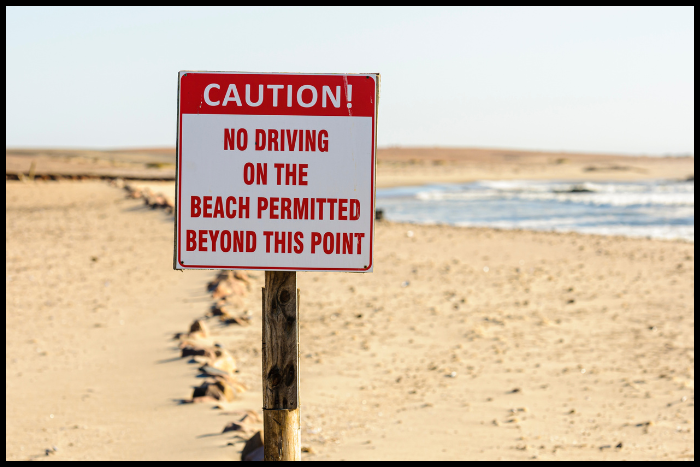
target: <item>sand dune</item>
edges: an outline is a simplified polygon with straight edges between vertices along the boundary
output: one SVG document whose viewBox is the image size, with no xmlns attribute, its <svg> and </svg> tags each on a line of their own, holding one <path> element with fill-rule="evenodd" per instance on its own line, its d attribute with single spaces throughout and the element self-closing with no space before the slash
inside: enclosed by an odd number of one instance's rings
<svg viewBox="0 0 700 467">
<path fill-rule="evenodd" d="M 694 157 L 651 157 L 627 155 L 534 151 L 522 151 L 502 149 L 450 148 L 385 148 L 378 151 L 377 187 L 416 185 L 427 183 L 456 183 L 480 180 L 509 179 L 614 180 L 667 179 L 684 179 L 694 173 Z"/>
</svg>

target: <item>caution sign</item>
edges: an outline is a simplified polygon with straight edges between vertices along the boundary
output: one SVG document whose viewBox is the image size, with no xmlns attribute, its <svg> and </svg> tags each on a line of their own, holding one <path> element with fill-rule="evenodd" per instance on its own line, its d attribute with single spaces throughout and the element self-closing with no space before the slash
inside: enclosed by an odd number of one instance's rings
<svg viewBox="0 0 700 467">
<path fill-rule="evenodd" d="M 372 272 L 373 254 L 376 129 L 379 88 L 379 74 L 269 74 L 183 71 L 179 73 L 177 168 L 177 202 L 174 269 L 243 269 Z"/>
</svg>

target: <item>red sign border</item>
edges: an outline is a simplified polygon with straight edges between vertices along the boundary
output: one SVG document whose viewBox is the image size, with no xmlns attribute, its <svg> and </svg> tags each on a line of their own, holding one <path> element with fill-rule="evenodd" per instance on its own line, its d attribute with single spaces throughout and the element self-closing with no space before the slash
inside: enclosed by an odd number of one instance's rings
<svg viewBox="0 0 700 467">
<path fill-rule="evenodd" d="M 178 115 L 176 149 L 177 154 L 176 163 L 176 204 L 175 208 L 177 213 L 174 232 L 175 237 L 174 248 L 174 260 L 173 269 L 211 270 L 215 269 L 236 270 L 304 271 L 368 272 L 373 268 L 373 244 L 375 224 L 375 205 L 376 165 L 375 161 L 376 147 L 376 127 L 379 99 L 379 93 L 380 73 L 355 74 L 303 73 L 274 73 L 195 71 L 179 71 L 178 76 Z M 364 268 L 308 268 L 237 266 L 202 265 L 186 265 L 181 262 L 180 230 L 181 224 L 181 194 L 180 187 L 182 183 L 180 168 L 182 164 L 182 114 L 180 105 L 181 91 L 181 80 L 187 73 L 216 74 L 244 74 L 267 75 L 295 75 L 326 76 L 369 76 L 373 77 L 375 89 L 375 104 L 372 118 L 371 181 L 370 250 L 370 261 L 368 266 Z"/>
</svg>

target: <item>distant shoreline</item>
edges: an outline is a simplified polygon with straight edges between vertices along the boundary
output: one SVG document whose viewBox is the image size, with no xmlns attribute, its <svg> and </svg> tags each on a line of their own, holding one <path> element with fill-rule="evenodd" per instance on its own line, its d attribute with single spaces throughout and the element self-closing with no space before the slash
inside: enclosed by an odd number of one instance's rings
<svg viewBox="0 0 700 467">
<path fill-rule="evenodd" d="M 433 183 L 462 183 L 479 180 L 507 180 L 522 179 L 594 181 L 601 180 L 686 179 L 694 174 L 694 156 L 670 157 L 598 154 L 471 148 L 402 148 L 390 147 L 377 150 L 377 187 L 412 186 Z M 55 179 L 60 177 L 116 178 L 171 181 L 175 176 L 175 148 L 145 148 L 121 150 L 26 149 L 6 149 L 6 179 L 17 179 L 32 172 L 34 176 Z"/>
<path fill-rule="evenodd" d="M 502 147 L 470 147 L 448 146 L 414 146 L 388 145 L 376 147 L 379 153 L 391 151 L 480 151 L 525 154 L 544 154 L 568 156 L 634 157 L 651 158 L 693 158 L 695 153 L 664 153 L 660 154 L 652 153 L 636 153 L 593 151 L 563 150 L 531 149 L 522 149 Z M 119 153 L 169 154 L 174 154 L 176 148 L 172 146 L 115 147 L 93 147 L 67 146 L 63 147 L 51 146 L 6 146 L 6 153 L 35 152 L 92 152 Z"/>
</svg>

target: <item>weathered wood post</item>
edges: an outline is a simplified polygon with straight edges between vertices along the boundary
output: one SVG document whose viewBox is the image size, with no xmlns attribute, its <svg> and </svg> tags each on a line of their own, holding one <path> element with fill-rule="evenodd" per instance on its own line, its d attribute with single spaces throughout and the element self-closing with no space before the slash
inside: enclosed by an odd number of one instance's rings
<svg viewBox="0 0 700 467">
<path fill-rule="evenodd" d="M 265 286 L 262 290 L 262 306 L 263 310 L 262 331 L 262 365 L 264 428 L 264 461 L 301 461 L 301 445 L 299 403 L 299 292 L 296 286 L 296 272 L 276 271 L 265 271 Z"/>
</svg>

